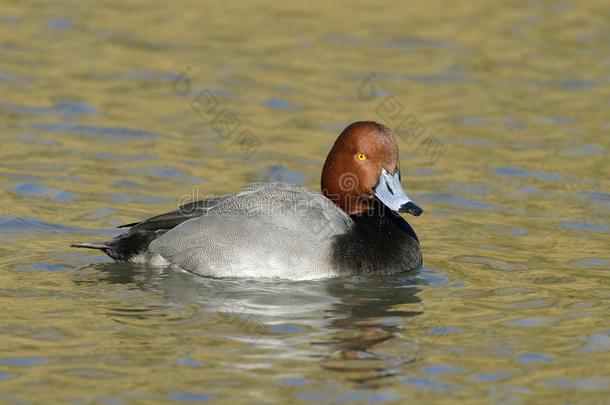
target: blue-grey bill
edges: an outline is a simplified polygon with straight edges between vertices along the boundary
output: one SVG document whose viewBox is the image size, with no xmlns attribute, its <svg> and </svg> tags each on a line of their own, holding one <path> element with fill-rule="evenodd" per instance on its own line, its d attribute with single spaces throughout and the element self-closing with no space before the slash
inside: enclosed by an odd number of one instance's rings
<svg viewBox="0 0 610 405">
<path fill-rule="evenodd" d="M 401 184 L 399 171 L 397 171 L 393 174 L 391 174 L 384 168 L 383 168 L 377 184 L 373 189 L 373 192 L 376 198 L 380 200 L 385 206 L 397 212 L 409 213 L 418 217 L 423 211 L 423 209 L 413 202 L 406 194 Z"/>
</svg>

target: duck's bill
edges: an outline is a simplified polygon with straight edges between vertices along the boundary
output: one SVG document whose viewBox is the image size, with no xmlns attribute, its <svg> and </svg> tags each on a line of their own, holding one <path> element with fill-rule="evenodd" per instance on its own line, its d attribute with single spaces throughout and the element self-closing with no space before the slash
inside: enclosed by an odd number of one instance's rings
<svg viewBox="0 0 610 405">
<path fill-rule="evenodd" d="M 391 174 L 383 168 L 377 184 L 373 189 L 373 194 L 387 207 L 397 212 L 408 213 L 418 217 L 424 211 L 408 197 L 405 192 L 400 181 L 399 171 L 397 171 L 393 174 Z"/>
</svg>

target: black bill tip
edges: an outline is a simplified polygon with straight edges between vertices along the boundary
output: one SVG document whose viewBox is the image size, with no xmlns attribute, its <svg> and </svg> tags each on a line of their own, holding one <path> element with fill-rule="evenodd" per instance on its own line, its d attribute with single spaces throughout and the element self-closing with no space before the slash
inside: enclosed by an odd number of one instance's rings
<svg viewBox="0 0 610 405">
<path fill-rule="evenodd" d="M 399 212 L 404 213 L 408 213 L 417 216 L 421 215 L 423 213 L 423 209 L 421 208 L 413 202 L 409 201 L 401 206 L 399 210 Z"/>
</svg>

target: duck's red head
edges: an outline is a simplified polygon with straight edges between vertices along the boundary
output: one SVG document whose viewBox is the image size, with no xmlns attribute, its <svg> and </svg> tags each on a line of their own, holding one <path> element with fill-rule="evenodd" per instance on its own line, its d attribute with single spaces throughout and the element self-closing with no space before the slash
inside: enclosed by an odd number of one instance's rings
<svg viewBox="0 0 610 405">
<path fill-rule="evenodd" d="M 328 155 L 321 176 L 322 193 L 350 215 L 363 215 L 374 209 L 375 202 L 379 201 L 389 208 L 397 212 L 407 212 L 417 216 L 422 213 L 422 209 L 407 197 L 400 182 L 400 171 L 398 145 L 390 129 L 384 125 L 371 121 L 362 121 L 351 124 L 342 131 Z"/>
</svg>

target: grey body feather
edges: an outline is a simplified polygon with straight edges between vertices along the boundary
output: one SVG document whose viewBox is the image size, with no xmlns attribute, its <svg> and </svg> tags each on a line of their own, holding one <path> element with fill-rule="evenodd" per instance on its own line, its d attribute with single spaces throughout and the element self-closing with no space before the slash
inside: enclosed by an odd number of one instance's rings
<svg viewBox="0 0 610 405">
<path fill-rule="evenodd" d="M 345 233 L 351 225 L 352 219 L 328 199 L 320 194 L 299 186 L 277 183 L 254 183 L 244 187 L 240 192 L 216 199 L 202 207 L 197 207 L 199 216 L 188 220 L 161 235 L 150 243 L 148 253 L 152 258 L 156 255 L 190 272 L 208 276 L 237 276 L 297 278 L 317 278 L 335 275 L 329 259 L 332 240 L 334 235 Z"/>
</svg>

